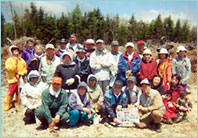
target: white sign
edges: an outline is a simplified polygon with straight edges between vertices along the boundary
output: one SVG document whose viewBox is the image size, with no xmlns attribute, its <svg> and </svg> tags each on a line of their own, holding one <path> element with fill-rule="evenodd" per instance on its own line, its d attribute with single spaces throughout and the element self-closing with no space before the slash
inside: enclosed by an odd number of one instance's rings
<svg viewBox="0 0 198 138">
<path fill-rule="evenodd" d="M 124 124 L 133 123 L 137 123 L 141 122 L 139 120 L 138 108 L 136 107 L 132 108 L 124 108 L 117 110 L 116 111 L 118 122 Z"/>
</svg>

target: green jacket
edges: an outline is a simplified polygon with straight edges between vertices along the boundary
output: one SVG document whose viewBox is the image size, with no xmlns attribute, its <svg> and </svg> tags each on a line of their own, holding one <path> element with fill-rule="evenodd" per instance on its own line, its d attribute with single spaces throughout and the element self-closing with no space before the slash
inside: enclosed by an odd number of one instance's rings
<svg viewBox="0 0 198 138">
<path fill-rule="evenodd" d="M 55 115 L 59 115 L 62 116 L 66 111 L 67 113 L 68 103 L 68 96 L 65 90 L 61 89 L 61 91 L 58 97 L 52 96 L 49 92 L 49 88 L 48 88 L 44 90 L 42 94 L 42 107 L 45 113 L 45 117 L 46 117 L 48 122 L 50 122 L 54 120 L 51 118 L 57 116 Z"/>
</svg>

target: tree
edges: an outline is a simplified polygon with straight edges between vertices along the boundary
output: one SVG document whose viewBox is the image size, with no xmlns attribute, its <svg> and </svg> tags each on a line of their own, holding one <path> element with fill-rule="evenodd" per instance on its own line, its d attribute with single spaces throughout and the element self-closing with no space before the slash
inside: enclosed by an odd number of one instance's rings
<svg viewBox="0 0 198 138">
<path fill-rule="evenodd" d="M 164 19 L 165 36 L 168 40 L 173 40 L 174 30 L 174 23 L 172 19 L 171 20 L 171 16 L 167 17 Z"/>
<path fill-rule="evenodd" d="M 187 20 L 186 20 L 183 25 L 182 28 L 182 39 L 181 37 L 182 41 L 183 42 L 189 42 L 190 40 L 190 27 Z"/>
<path fill-rule="evenodd" d="M 131 41 L 132 41 L 136 40 L 137 34 L 136 35 L 137 29 L 137 22 L 134 15 L 133 13 L 129 21 L 129 28 L 128 26 L 129 32 L 129 36 L 128 40 Z"/>
<path fill-rule="evenodd" d="M 192 26 L 194 27 L 192 28 L 190 34 L 191 32 L 191 41 L 196 42 L 197 40 L 197 27 L 196 26 Z"/>
<path fill-rule="evenodd" d="M 118 31 L 116 40 L 118 40 L 121 46 L 122 45 L 123 45 L 127 43 L 127 41 L 128 37 L 127 39 L 128 34 L 128 30 L 127 26 L 126 26 L 122 24 L 118 27 Z"/>
<path fill-rule="evenodd" d="M 160 39 L 164 34 L 164 27 L 162 22 L 161 15 L 159 14 L 156 19 L 154 23 L 154 29 L 155 39 Z"/>
<path fill-rule="evenodd" d="M 1 13 L 1 47 L 3 47 L 5 43 L 6 40 L 5 35 L 4 29 L 5 19 L 3 13 Z"/>
<path fill-rule="evenodd" d="M 180 19 L 178 19 L 176 23 L 175 29 L 173 30 L 175 30 L 174 33 L 174 38 L 173 36 L 174 40 L 175 41 L 177 42 L 177 41 L 181 42 L 182 38 L 181 35 L 182 37 L 182 31 Z"/>
</svg>

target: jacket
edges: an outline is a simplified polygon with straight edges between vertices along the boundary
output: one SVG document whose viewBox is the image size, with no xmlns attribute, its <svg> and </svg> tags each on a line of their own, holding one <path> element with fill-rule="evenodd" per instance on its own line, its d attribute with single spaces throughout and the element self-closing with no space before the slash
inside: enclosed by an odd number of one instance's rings
<svg viewBox="0 0 198 138">
<path fill-rule="evenodd" d="M 164 86 L 167 84 L 165 83 L 171 82 L 172 72 L 172 61 L 168 59 L 164 59 L 163 61 L 158 64 L 157 70 L 158 74 L 162 77 L 162 85 Z"/>
<path fill-rule="evenodd" d="M 88 92 L 87 92 L 89 97 L 92 109 L 98 104 L 102 105 L 102 104 L 104 100 L 104 98 L 103 93 L 101 88 L 97 83 L 97 78 L 96 80 L 96 84 L 93 88 L 90 84 L 89 81 L 90 77 L 94 77 L 92 76 L 96 77 L 92 74 L 91 73 L 88 77 L 87 82 L 88 88 Z"/>
<path fill-rule="evenodd" d="M 179 74 L 181 76 L 182 80 L 182 84 L 187 84 L 188 79 L 189 80 L 191 72 L 191 63 L 189 58 L 185 56 L 182 60 L 178 57 L 174 58 L 172 62 L 172 73 L 175 74 Z"/>
<path fill-rule="evenodd" d="M 165 112 L 163 118 L 176 118 L 177 116 L 176 112 L 175 114 L 176 108 L 174 102 L 170 101 L 169 101 L 165 98 L 163 98 L 163 102 L 165 107 Z M 172 107 L 169 107 L 168 104 L 171 103 L 172 105 Z"/>
<path fill-rule="evenodd" d="M 28 47 L 24 50 L 23 51 L 21 55 L 21 59 L 22 57 L 25 61 L 27 65 L 28 66 L 33 58 L 34 58 L 35 51 L 34 47 L 31 51 Z M 28 72 L 30 72 L 30 68 L 28 68 Z"/>
<path fill-rule="evenodd" d="M 90 66 L 93 73 L 99 82 L 100 81 L 110 80 L 110 68 L 112 64 L 110 61 L 110 59 L 107 53 L 107 50 L 105 49 L 104 48 L 102 53 L 100 53 L 97 49 L 91 54 L 90 59 Z M 102 66 L 97 64 L 99 63 L 107 67 L 108 68 L 102 68 Z"/>
<path fill-rule="evenodd" d="M 107 91 L 104 96 L 104 105 L 107 111 L 110 116 L 111 120 L 112 119 L 116 118 L 116 109 L 117 105 L 121 105 L 123 107 L 121 108 L 126 108 L 128 105 L 127 97 L 125 93 L 122 90 L 118 98 L 116 98 L 114 94 L 113 89 L 111 89 Z"/>
<path fill-rule="evenodd" d="M 141 81 L 145 79 L 146 78 L 150 81 L 151 81 L 153 77 L 157 74 L 157 65 L 154 59 L 152 57 L 151 60 L 147 63 L 143 57 L 142 59 L 140 69 L 138 73 L 138 77 L 140 80 Z"/>
<path fill-rule="evenodd" d="M 78 72 L 79 77 L 80 75 L 81 81 L 85 81 L 86 83 L 88 75 L 91 73 L 91 69 L 89 63 L 89 59 L 86 55 L 85 58 L 83 61 L 80 61 L 77 55 L 74 59 L 74 61 L 78 66 L 79 69 Z"/>
<path fill-rule="evenodd" d="M 135 51 L 133 57 L 131 61 L 128 60 L 128 56 L 126 51 L 125 53 L 121 54 L 119 59 L 118 66 L 119 80 L 124 81 L 122 82 L 126 83 L 126 78 L 125 73 L 126 75 L 126 71 L 131 70 L 131 72 L 134 74 L 132 75 L 136 77 L 136 75 L 139 71 L 141 62 L 141 59 L 137 53 Z"/>
<path fill-rule="evenodd" d="M 164 85 L 163 87 L 160 83 L 157 87 L 153 86 L 153 84 L 151 84 L 151 88 L 157 90 L 161 95 L 165 95 L 165 94 Z"/>
<path fill-rule="evenodd" d="M 78 43 L 74 43 L 68 42 L 70 43 L 67 43 L 66 47 L 67 49 L 71 49 L 75 54 L 76 52 L 76 50 L 80 47 L 82 47 L 82 45 Z"/>
<path fill-rule="evenodd" d="M 18 60 L 18 62 L 16 62 L 16 60 L 12 57 L 10 57 L 6 60 L 5 65 L 5 69 L 7 77 L 8 82 L 9 84 L 18 82 L 19 78 L 19 75 L 17 74 L 22 73 L 24 75 L 28 74 L 27 73 L 27 68 L 26 63 L 23 59 L 19 57 Z"/>
<path fill-rule="evenodd" d="M 74 109 L 82 111 L 83 107 L 91 109 L 91 106 L 89 98 L 87 92 L 88 88 L 87 90 L 87 84 L 85 82 L 81 82 L 78 86 L 77 91 L 71 93 L 71 95 L 69 97 L 69 107 L 70 105 L 71 109 Z M 82 86 L 86 88 L 86 92 L 82 97 L 79 93 L 79 88 Z"/>
<path fill-rule="evenodd" d="M 170 82 L 169 84 L 168 82 L 165 87 L 165 91 L 170 90 L 172 91 L 172 102 L 175 102 L 179 96 L 179 93 L 183 90 L 185 89 L 180 85 L 179 84 L 175 87 L 171 86 Z"/>
<path fill-rule="evenodd" d="M 35 109 L 40 106 L 41 106 L 41 95 L 44 90 L 48 87 L 48 85 L 40 80 L 40 76 L 39 78 L 36 83 L 37 84 L 32 84 L 29 79 L 29 77 L 28 78 L 28 82 L 23 86 L 20 94 L 21 102 L 22 104 L 30 109 Z M 34 73 L 30 72 L 28 76 L 30 76 L 30 75 Z"/>
<path fill-rule="evenodd" d="M 50 87 L 53 87 L 51 85 L 49 88 L 45 89 L 42 94 L 42 109 L 44 110 L 45 114 L 45 119 L 46 117 L 48 122 L 52 122 L 53 120 L 52 116 L 60 115 L 61 117 L 66 111 L 67 113 L 68 105 L 68 96 L 66 92 L 62 88 L 60 92 L 60 93 L 57 98 L 55 96 L 51 95 L 49 91 L 50 91 Z"/>
<path fill-rule="evenodd" d="M 40 64 L 41 64 L 39 69 L 41 76 L 46 75 L 46 79 L 47 83 L 50 83 L 51 81 L 57 66 L 61 63 L 60 58 L 54 55 L 54 58 L 53 58 L 51 63 L 49 64 L 48 65 L 46 57 L 47 58 L 45 55 L 42 59 L 41 57 L 41 61 Z"/>
</svg>

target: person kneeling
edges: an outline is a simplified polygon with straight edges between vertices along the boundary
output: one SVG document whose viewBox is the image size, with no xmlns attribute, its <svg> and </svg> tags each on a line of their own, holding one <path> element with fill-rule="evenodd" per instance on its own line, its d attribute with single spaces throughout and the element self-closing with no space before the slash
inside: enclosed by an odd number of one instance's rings
<svg viewBox="0 0 198 138">
<path fill-rule="evenodd" d="M 92 113 L 91 112 L 91 107 L 89 98 L 87 92 L 88 91 L 87 84 L 85 82 L 81 82 L 78 86 L 77 91 L 73 91 L 69 97 L 69 106 L 70 106 L 72 110 L 69 111 L 70 116 L 69 119 L 69 124 L 70 126 L 74 126 L 80 121 L 84 123 L 89 123 L 94 118 L 94 114 Z"/>
<path fill-rule="evenodd" d="M 68 96 L 65 90 L 61 89 L 62 79 L 59 77 L 53 77 L 51 86 L 43 91 L 42 96 L 42 106 L 36 109 L 35 112 L 36 117 L 43 123 L 41 124 L 48 123 L 49 127 L 49 131 L 50 131 L 54 130 L 55 126 L 60 122 L 64 124 L 66 124 L 66 123 L 69 118 L 69 113 L 67 112 L 68 106 Z"/>
</svg>

